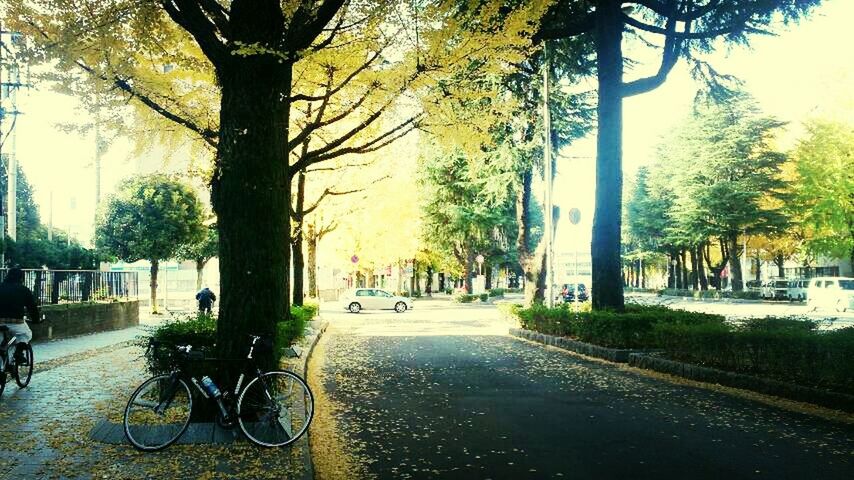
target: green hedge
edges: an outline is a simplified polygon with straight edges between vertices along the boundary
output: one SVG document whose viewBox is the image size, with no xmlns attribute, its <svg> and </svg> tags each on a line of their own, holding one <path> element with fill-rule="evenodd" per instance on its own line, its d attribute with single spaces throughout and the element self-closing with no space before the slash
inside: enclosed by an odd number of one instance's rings
<svg viewBox="0 0 854 480">
<path fill-rule="evenodd" d="M 195 351 L 201 351 L 207 356 L 214 356 L 216 343 L 216 327 L 217 321 L 215 317 L 199 313 L 164 323 L 150 329 L 150 333 L 138 340 L 138 344 L 143 347 L 148 346 L 149 339 L 153 339 L 163 346 L 157 351 L 149 352 L 146 358 L 147 366 L 152 374 L 170 372 L 175 365 L 169 355 L 172 346 L 187 344 L 193 345 Z M 274 355 L 278 358 L 282 357 L 284 350 L 304 335 L 306 325 L 317 313 L 319 307 L 315 304 L 306 304 L 301 307 L 291 305 L 291 320 L 287 322 L 277 322 L 274 343 Z"/>
<path fill-rule="evenodd" d="M 451 299 L 455 302 L 460 303 L 471 303 L 476 299 L 479 297 L 475 295 L 463 294 L 459 294 L 455 296 Z"/>
<path fill-rule="evenodd" d="M 502 288 L 494 288 L 489 290 L 488 295 L 490 297 L 503 297 L 505 293 L 506 290 Z"/>
<path fill-rule="evenodd" d="M 731 291 L 707 290 L 672 289 L 668 288 L 657 292 L 662 295 L 685 297 L 691 297 L 699 299 L 719 299 L 726 298 L 747 299 L 756 300 L 761 299 L 760 292 L 756 291 L 739 291 L 735 292 Z"/>
<path fill-rule="evenodd" d="M 854 327 L 839 330 L 820 332 L 815 329 L 815 324 L 808 321 L 770 318 L 756 320 L 742 327 L 707 324 L 689 326 L 669 324 L 658 324 L 655 328 L 658 341 L 669 358 L 686 362 L 735 372 L 752 374 L 819 388 L 854 394 Z"/>
<path fill-rule="evenodd" d="M 529 308 L 520 309 L 517 313 L 523 328 L 553 335 L 573 337 L 585 342 L 613 348 L 657 348 L 657 341 L 653 328 L 656 323 L 686 324 L 715 323 L 720 324 L 725 320 L 723 316 L 675 310 L 660 306 L 627 305 L 624 313 L 605 311 L 572 312 L 569 304 L 564 304 L 559 307 L 551 309 L 541 305 L 535 305 Z"/>
</svg>

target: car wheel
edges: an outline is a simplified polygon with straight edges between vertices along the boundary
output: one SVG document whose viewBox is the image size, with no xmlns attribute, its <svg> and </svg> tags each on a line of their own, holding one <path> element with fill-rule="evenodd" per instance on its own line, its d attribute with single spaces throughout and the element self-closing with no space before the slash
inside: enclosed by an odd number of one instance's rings
<svg viewBox="0 0 854 480">
<path fill-rule="evenodd" d="M 817 310 L 817 306 L 815 302 L 811 300 L 807 300 L 807 309 L 812 312 Z"/>
<path fill-rule="evenodd" d="M 836 307 L 836 311 L 842 313 L 846 311 L 847 310 L 847 306 L 845 305 L 841 299 L 837 301 Z"/>
<path fill-rule="evenodd" d="M 395 305 L 394 310 L 399 313 L 404 313 L 407 309 L 407 305 L 403 302 L 397 302 Z"/>
<path fill-rule="evenodd" d="M 357 302 L 353 302 L 349 305 L 348 310 L 352 313 L 359 313 L 361 309 L 361 305 Z"/>
</svg>

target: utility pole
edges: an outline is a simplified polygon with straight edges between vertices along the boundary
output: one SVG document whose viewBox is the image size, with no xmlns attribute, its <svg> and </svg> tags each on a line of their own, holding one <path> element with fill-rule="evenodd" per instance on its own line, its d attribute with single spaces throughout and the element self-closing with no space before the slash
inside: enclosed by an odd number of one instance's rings
<svg viewBox="0 0 854 480">
<path fill-rule="evenodd" d="M 553 222 L 553 200 L 552 196 L 553 182 L 553 176 L 550 111 L 549 107 L 550 65 L 547 49 L 547 42 L 544 42 L 543 51 L 544 60 L 543 75 L 543 104 L 545 183 L 546 188 L 545 197 L 545 215 L 546 266 L 546 285 L 545 294 L 547 307 L 552 308 L 554 304 L 554 294 L 553 289 L 554 279 L 553 256 L 553 235 L 554 231 Z"/>
</svg>

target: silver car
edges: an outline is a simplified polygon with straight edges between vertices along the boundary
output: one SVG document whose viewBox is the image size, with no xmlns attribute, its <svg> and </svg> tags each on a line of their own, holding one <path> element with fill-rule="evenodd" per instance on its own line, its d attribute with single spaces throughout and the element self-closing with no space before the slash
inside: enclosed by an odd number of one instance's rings
<svg viewBox="0 0 854 480">
<path fill-rule="evenodd" d="M 359 288 L 348 292 L 341 298 L 342 308 L 352 313 L 359 313 L 362 309 L 393 310 L 400 313 L 413 308 L 413 302 L 411 298 L 394 295 L 384 290 L 375 288 Z"/>
</svg>

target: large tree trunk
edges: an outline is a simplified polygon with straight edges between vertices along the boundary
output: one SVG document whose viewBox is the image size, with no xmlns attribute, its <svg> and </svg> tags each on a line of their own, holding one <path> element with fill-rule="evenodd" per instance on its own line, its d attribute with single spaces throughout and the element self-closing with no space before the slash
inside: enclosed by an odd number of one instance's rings
<svg viewBox="0 0 854 480">
<path fill-rule="evenodd" d="M 468 247 L 465 255 L 464 268 L 464 287 L 467 294 L 473 294 L 472 276 L 474 264 L 474 258 L 475 256 L 473 250 Z"/>
<path fill-rule="evenodd" d="M 315 225 L 313 223 L 309 223 L 307 229 L 307 263 L 308 285 L 308 294 L 313 297 L 319 298 L 319 294 L 317 282 L 317 256 L 318 238 Z"/>
<path fill-rule="evenodd" d="M 305 265 L 305 258 L 303 252 L 304 234 L 303 236 L 304 216 L 305 182 L 305 171 L 301 170 L 297 176 L 297 187 L 292 224 L 293 224 L 293 229 L 291 236 L 292 260 L 293 272 L 292 301 L 295 306 L 302 306 L 305 294 L 304 287 Z"/>
<path fill-rule="evenodd" d="M 203 286 L 203 274 L 204 268 L 208 260 L 195 259 L 196 267 L 196 290 L 197 292 L 201 290 Z"/>
<path fill-rule="evenodd" d="M 682 268 L 682 260 L 680 255 L 678 251 L 674 251 L 674 258 L 677 262 L 673 268 L 675 279 L 675 288 L 680 290 L 685 288 L 683 283 Z"/>
<path fill-rule="evenodd" d="M 432 265 L 428 265 L 426 268 L 425 292 L 428 296 L 432 296 L 433 278 L 434 273 Z"/>
<path fill-rule="evenodd" d="M 151 313 L 156 314 L 160 313 L 157 307 L 157 294 L 158 280 L 159 264 L 159 260 L 153 259 L 155 260 L 150 260 L 150 309 Z"/>
<path fill-rule="evenodd" d="M 486 264 L 485 267 L 485 288 L 487 291 L 491 289 L 492 289 L 492 279 L 493 269 L 491 264 Z"/>
<path fill-rule="evenodd" d="M 732 291 L 743 291 L 743 281 L 741 265 L 739 259 L 738 238 L 738 234 L 732 234 L 727 237 L 729 255 L 730 271 L 730 280 L 732 288 Z"/>
<path fill-rule="evenodd" d="M 439 288 L 437 289 L 441 292 L 443 292 L 447 289 L 446 286 L 446 274 L 443 272 L 439 272 L 438 275 Z"/>
<path fill-rule="evenodd" d="M 696 249 L 692 247 L 689 250 L 691 266 L 690 278 L 691 284 L 693 290 L 699 290 L 698 265 L 698 259 L 696 255 Z"/>
<path fill-rule="evenodd" d="M 525 304 L 530 306 L 535 303 L 542 303 L 545 301 L 546 281 L 546 269 L 545 242 L 541 242 L 540 248 L 538 247 L 533 256 L 535 263 L 533 268 L 525 271 L 525 287 L 524 291 L 525 297 Z"/>
<path fill-rule="evenodd" d="M 704 256 L 703 252 L 704 248 L 702 244 L 696 247 L 697 261 L 697 271 L 699 282 L 700 289 L 704 291 L 708 290 L 708 279 L 705 271 L 704 264 Z"/>
<path fill-rule="evenodd" d="M 598 92 L 596 182 L 596 194 L 592 238 L 592 304 L 594 309 L 612 309 L 620 311 L 624 310 L 624 298 L 621 283 L 621 273 L 622 153 L 622 85 L 623 57 L 621 47 L 623 24 L 621 17 L 621 3 L 614 1 L 600 1 L 596 10 L 596 32 Z"/>
<path fill-rule="evenodd" d="M 217 330 L 217 344 L 221 358 L 243 358 L 246 354 L 248 333 L 274 338 L 277 322 L 289 320 L 289 264 L 290 236 L 289 214 L 290 192 L 287 148 L 292 62 L 277 55 L 258 53 L 249 55 L 233 55 L 217 68 L 221 94 L 219 145 L 217 153 L 217 168 L 212 181 L 212 203 L 218 219 L 221 292 Z M 278 2 L 253 3 L 252 7 L 245 3 L 231 9 L 232 36 L 249 44 L 275 45 L 283 37 L 285 21 Z M 275 368 L 272 349 L 256 350 L 256 358 L 262 370 Z M 222 375 L 231 381 L 239 368 L 236 364 Z"/>
<path fill-rule="evenodd" d="M 689 279 L 688 270 L 686 260 L 686 253 L 685 249 L 681 249 L 679 253 L 681 267 L 682 283 L 684 289 L 689 289 L 690 280 Z"/>
<path fill-rule="evenodd" d="M 778 277 L 783 278 L 785 277 L 785 271 L 784 267 L 785 263 L 785 258 L 780 254 L 779 254 L 774 257 L 774 261 L 778 269 Z"/>
</svg>

